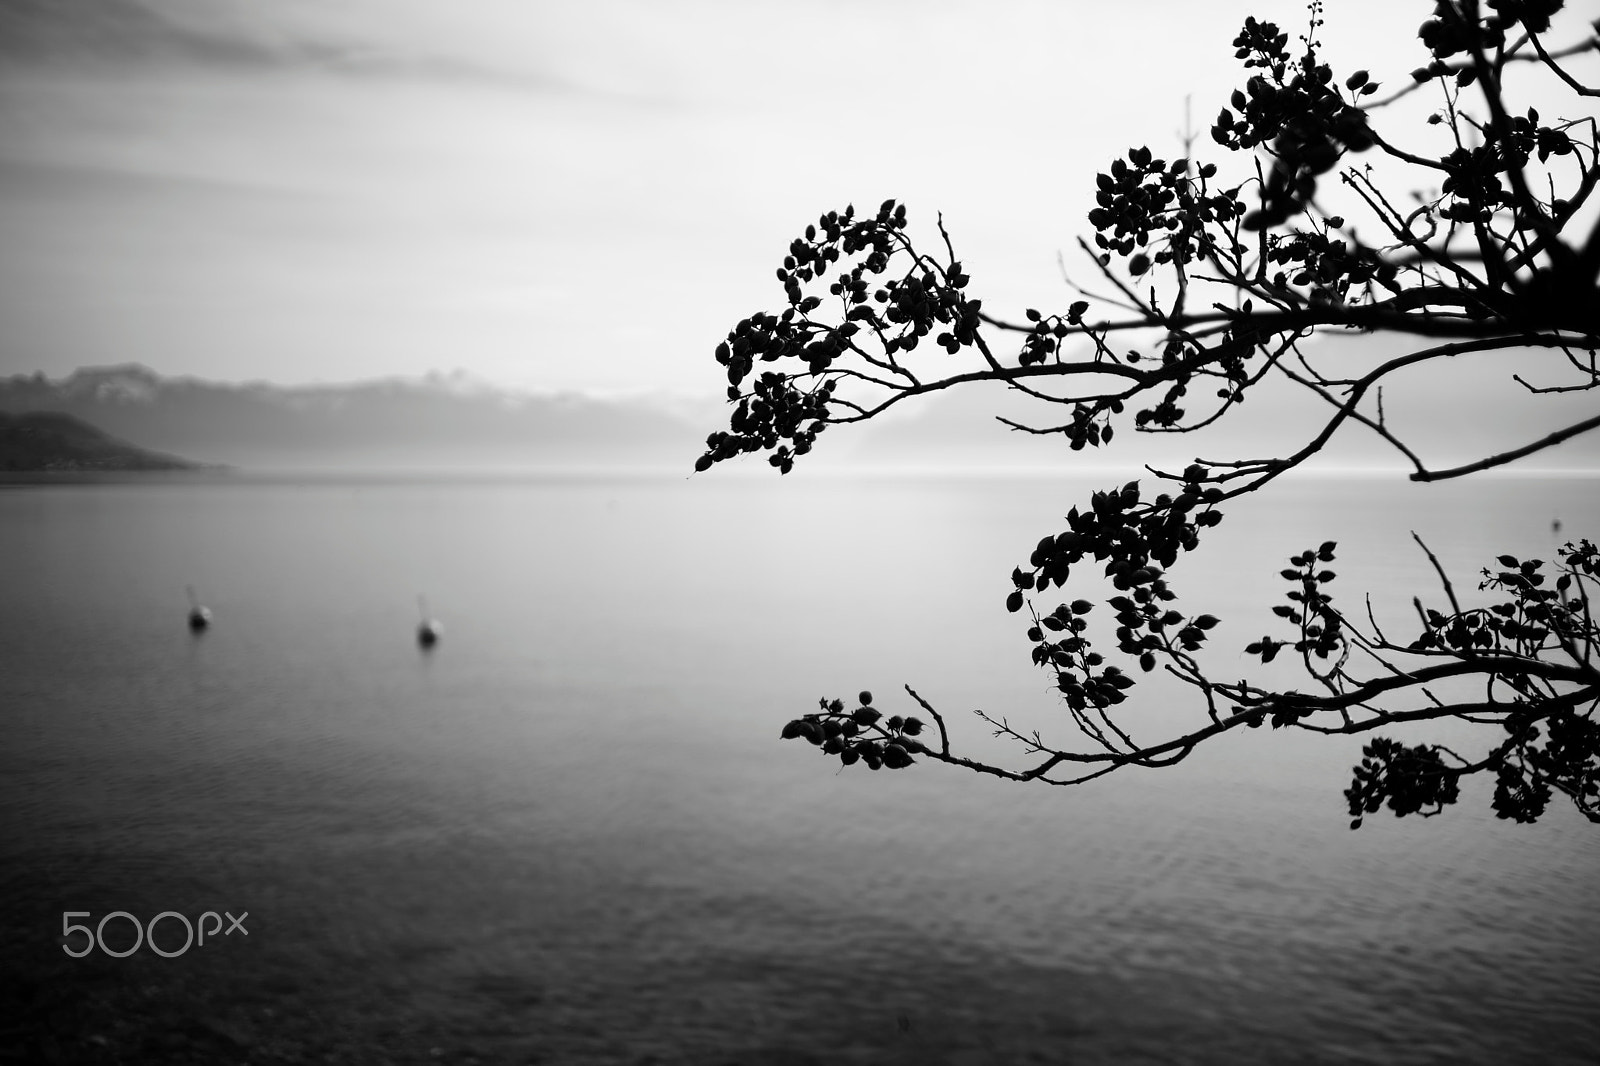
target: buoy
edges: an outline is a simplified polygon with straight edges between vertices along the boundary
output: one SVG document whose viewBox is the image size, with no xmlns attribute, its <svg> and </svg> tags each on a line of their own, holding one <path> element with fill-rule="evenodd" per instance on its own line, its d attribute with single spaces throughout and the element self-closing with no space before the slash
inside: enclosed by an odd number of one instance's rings
<svg viewBox="0 0 1600 1066">
<path fill-rule="evenodd" d="M 417 639 L 419 646 L 425 649 L 432 648 L 439 641 L 442 631 L 442 626 L 437 619 L 429 617 L 427 606 L 425 599 L 419 596 L 418 601 L 421 614 L 421 620 L 417 629 Z"/>
<path fill-rule="evenodd" d="M 198 633 L 207 629 L 211 623 L 212 617 L 210 610 L 199 603 L 196 594 L 192 585 L 187 585 L 186 590 L 190 603 L 190 610 L 188 616 L 188 626 L 192 632 Z"/>
</svg>

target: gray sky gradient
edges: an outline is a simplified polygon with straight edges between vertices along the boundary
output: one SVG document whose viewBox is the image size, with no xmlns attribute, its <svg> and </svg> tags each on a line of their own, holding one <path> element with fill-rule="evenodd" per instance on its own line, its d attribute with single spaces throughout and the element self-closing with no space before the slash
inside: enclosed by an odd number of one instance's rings
<svg viewBox="0 0 1600 1066">
<path fill-rule="evenodd" d="M 1049 0 L 596 0 L 582 4 L 495 0 L 106 0 L 91 4 L 0 0 L 0 371 L 63 374 L 78 366 L 139 360 L 166 374 L 300 383 L 459 370 L 495 383 L 550 391 L 717 393 L 710 351 L 731 323 L 781 296 L 771 275 L 792 237 L 821 211 L 897 197 L 928 227 L 941 209 L 976 286 L 997 311 L 1067 303 L 1055 258 L 1086 230 L 1095 172 L 1133 143 L 1176 156 L 1187 93 L 1201 134 L 1241 77 L 1229 44 L 1246 12 L 1304 31 L 1302 3 L 1163 0 L 1111 4 Z M 1420 59 L 1413 33 L 1428 4 L 1330 0 L 1323 37 L 1338 71 L 1364 66 L 1395 86 Z"/>
</svg>

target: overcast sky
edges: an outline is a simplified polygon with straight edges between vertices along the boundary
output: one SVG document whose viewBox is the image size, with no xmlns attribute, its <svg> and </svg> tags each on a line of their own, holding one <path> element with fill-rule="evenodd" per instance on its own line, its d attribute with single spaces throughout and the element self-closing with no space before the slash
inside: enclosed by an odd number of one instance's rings
<svg viewBox="0 0 1600 1066">
<path fill-rule="evenodd" d="M 1304 5 L 1281 2 L 1003 0 L 287 0 L 0 0 L 0 372 L 68 373 L 76 367 L 138 360 L 165 374 L 300 383 L 459 370 L 491 382 L 548 391 L 718 393 L 712 349 L 733 321 L 782 297 L 773 275 L 792 237 L 822 210 L 900 197 L 923 223 L 942 210 L 977 289 L 998 309 L 1067 303 L 1055 260 L 1086 229 L 1095 172 L 1133 143 L 1175 156 L 1188 93 L 1201 132 L 1242 77 L 1230 43 L 1246 12 L 1303 32 Z M 1432 6 L 1420 0 L 1328 0 L 1326 52 L 1340 74 L 1363 66 L 1395 86 L 1423 59 L 1413 34 Z"/>
</svg>

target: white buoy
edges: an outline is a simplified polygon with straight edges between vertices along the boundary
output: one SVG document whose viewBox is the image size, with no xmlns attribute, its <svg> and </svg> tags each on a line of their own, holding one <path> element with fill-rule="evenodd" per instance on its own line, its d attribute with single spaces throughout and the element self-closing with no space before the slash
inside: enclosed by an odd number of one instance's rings
<svg viewBox="0 0 1600 1066">
<path fill-rule="evenodd" d="M 428 610 L 425 598 L 419 596 L 418 601 L 421 614 L 421 619 L 417 629 L 417 639 L 419 646 L 425 649 L 432 648 L 439 640 L 442 633 L 442 626 L 438 620 L 429 616 Z"/>
<path fill-rule="evenodd" d="M 211 625 L 212 615 L 209 609 L 200 604 L 192 585 L 186 585 L 186 591 L 190 604 L 190 610 L 188 616 L 188 626 L 192 632 L 197 633 L 204 631 Z"/>
</svg>

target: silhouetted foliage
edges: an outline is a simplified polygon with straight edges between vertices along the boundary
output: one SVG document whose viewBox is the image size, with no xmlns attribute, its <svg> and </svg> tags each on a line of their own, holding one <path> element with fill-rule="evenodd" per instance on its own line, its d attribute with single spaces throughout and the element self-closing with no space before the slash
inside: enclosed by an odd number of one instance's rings
<svg viewBox="0 0 1600 1066">
<path fill-rule="evenodd" d="M 1136 481 L 1093 494 L 1012 573 L 1006 609 L 1026 615 L 1033 662 L 1050 673 L 1087 750 L 1061 749 L 977 711 L 996 732 L 1021 744 L 1032 765 L 1017 770 L 953 755 L 944 717 L 908 687 L 933 723 L 879 712 L 865 691 L 854 708 L 835 698 L 782 728 L 844 763 L 898 769 L 921 757 L 1015 780 L 1079 783 L 1127 766 L 1170 766 L 1210 738 L 1244 726 L 1356 735 L 1403 722 L 1449 718 L 1478 725 L 1492 739 L 1481 757 L 1379 737 L 1369 742 L 1346 795 L 1354 827 L 1374 811 L 1430 815 L 1457 801 L 1463 777 L 1491 774 L 1496 815 L 1531 823 L 1558 792 L 1600 822 L 1600 630 L 1592 610 L 1600 557 L 1589 539 L 1564 544 L 1551 562 L 1501 556 L 1478 587 L 1499 602 L 1467 606 L 1426 544 L 1445 604 L 1416 607 L 1416 630 L 1394 637 L 1329 595 L 1337 544 L 1326 542 L 1289 557 L 1274 628 L 1242 649 L 1263 666 L 1291 653 L 1311 683 L 1306 691 L 1211 676 L 1196 657 L 1212 639 L 1218 618 L 1179 610 L 1168 573 L 1221 519 L 1227 501 L 1258 490 L 1317 454 L 1347 422 L 1364 426 L 1397 450 L 1419 482 L 1458 477 L 1512 462 L 1600 425 L 1600 415 L 1560 428 L 1524 446 L 1443 470 L 1427 466 L 1383 412 L 1380 387 L 1394 372 L 1467 352 L 1512 348 L 1556 349 L 1570 380 L 1530 393 L 1575 392 L 1600 387 L 1600 228 L 1572 233 L 1600 178 L 1600 135 L 1594 114 L 1562 119 L 1514 108 L 1500 86 L 1512 64 L 1560 81 L 1580 107 L 1600 92 L 1574 78 L 1561 60 L 1600 48 L 1600 22 L 1565 49 L 1545 46 L 1561 0 L 1440 0 L 1418 34 L 1428 60 L 1388 95 L 1363 69 L 1338 77 L 1319 51 L 1320 2 L 1295 46 L 1278 26 L 1249 18 L 1233 43 L 1247 78 L 1209 127 L 1212 141 L 1255 162 L 1245 181 L 1223 183 L 1216 165 L 1135 147 L 1098 174 L 1092 241 L 1078 241 L 1113 291 L 1011 321 L 985 311 L 941 221 L 932 251 L 913 243 L 904 204 L 827 212 L 794 241 L 777 272 L 787 306 L 742 320 L 716 349 L 734 409 L 728 431 L 712 433 L 695 469 L 756 452 L 785 474 L 830 425 L 868 420 L 904 400 L 975 380 L 1001 381 L 1066 416 L 1044 427 L 1005 421 L 1019 431 L 1064 438 L 1073 451 L 1106 446 L 1121 432 L 1186 433 L 1224 418 L 1270 373 L 1326 399 L 1331 411 L 1296 450 L 1262 459 L 1195 461 L 1180 471 L 1154 470 L 1157 492 Z M 1122 707 L 1144 674 L 1161 667 L 1195 692 L 1197 724 L 1173 738 L 1135 741 Z M 1326 373 L 1299 346 L 1318 330 L 1412 334 L 1415 348 L 1356 377 Z M 1383 107 L 1426 87 L 1440 104 L 1418 122 L 1449 132 L 1443 153 L 1412 152 L 1374 122 Z M 1333 174 L 1384 238 L 1374 244 L 1318 204 L 1318 184 Z M 1097 568 L 1115 594 L 1051 604 L 1053 595 Z M 1432 188 L 1407 209 L 1384 191 L 1398 179 Z M 1091 638 L 1089 616 L 1110 614 L 1115 639 Z M 966 353 L 975 363 L 954 373 L 948 357 Z"/>
</svg>

